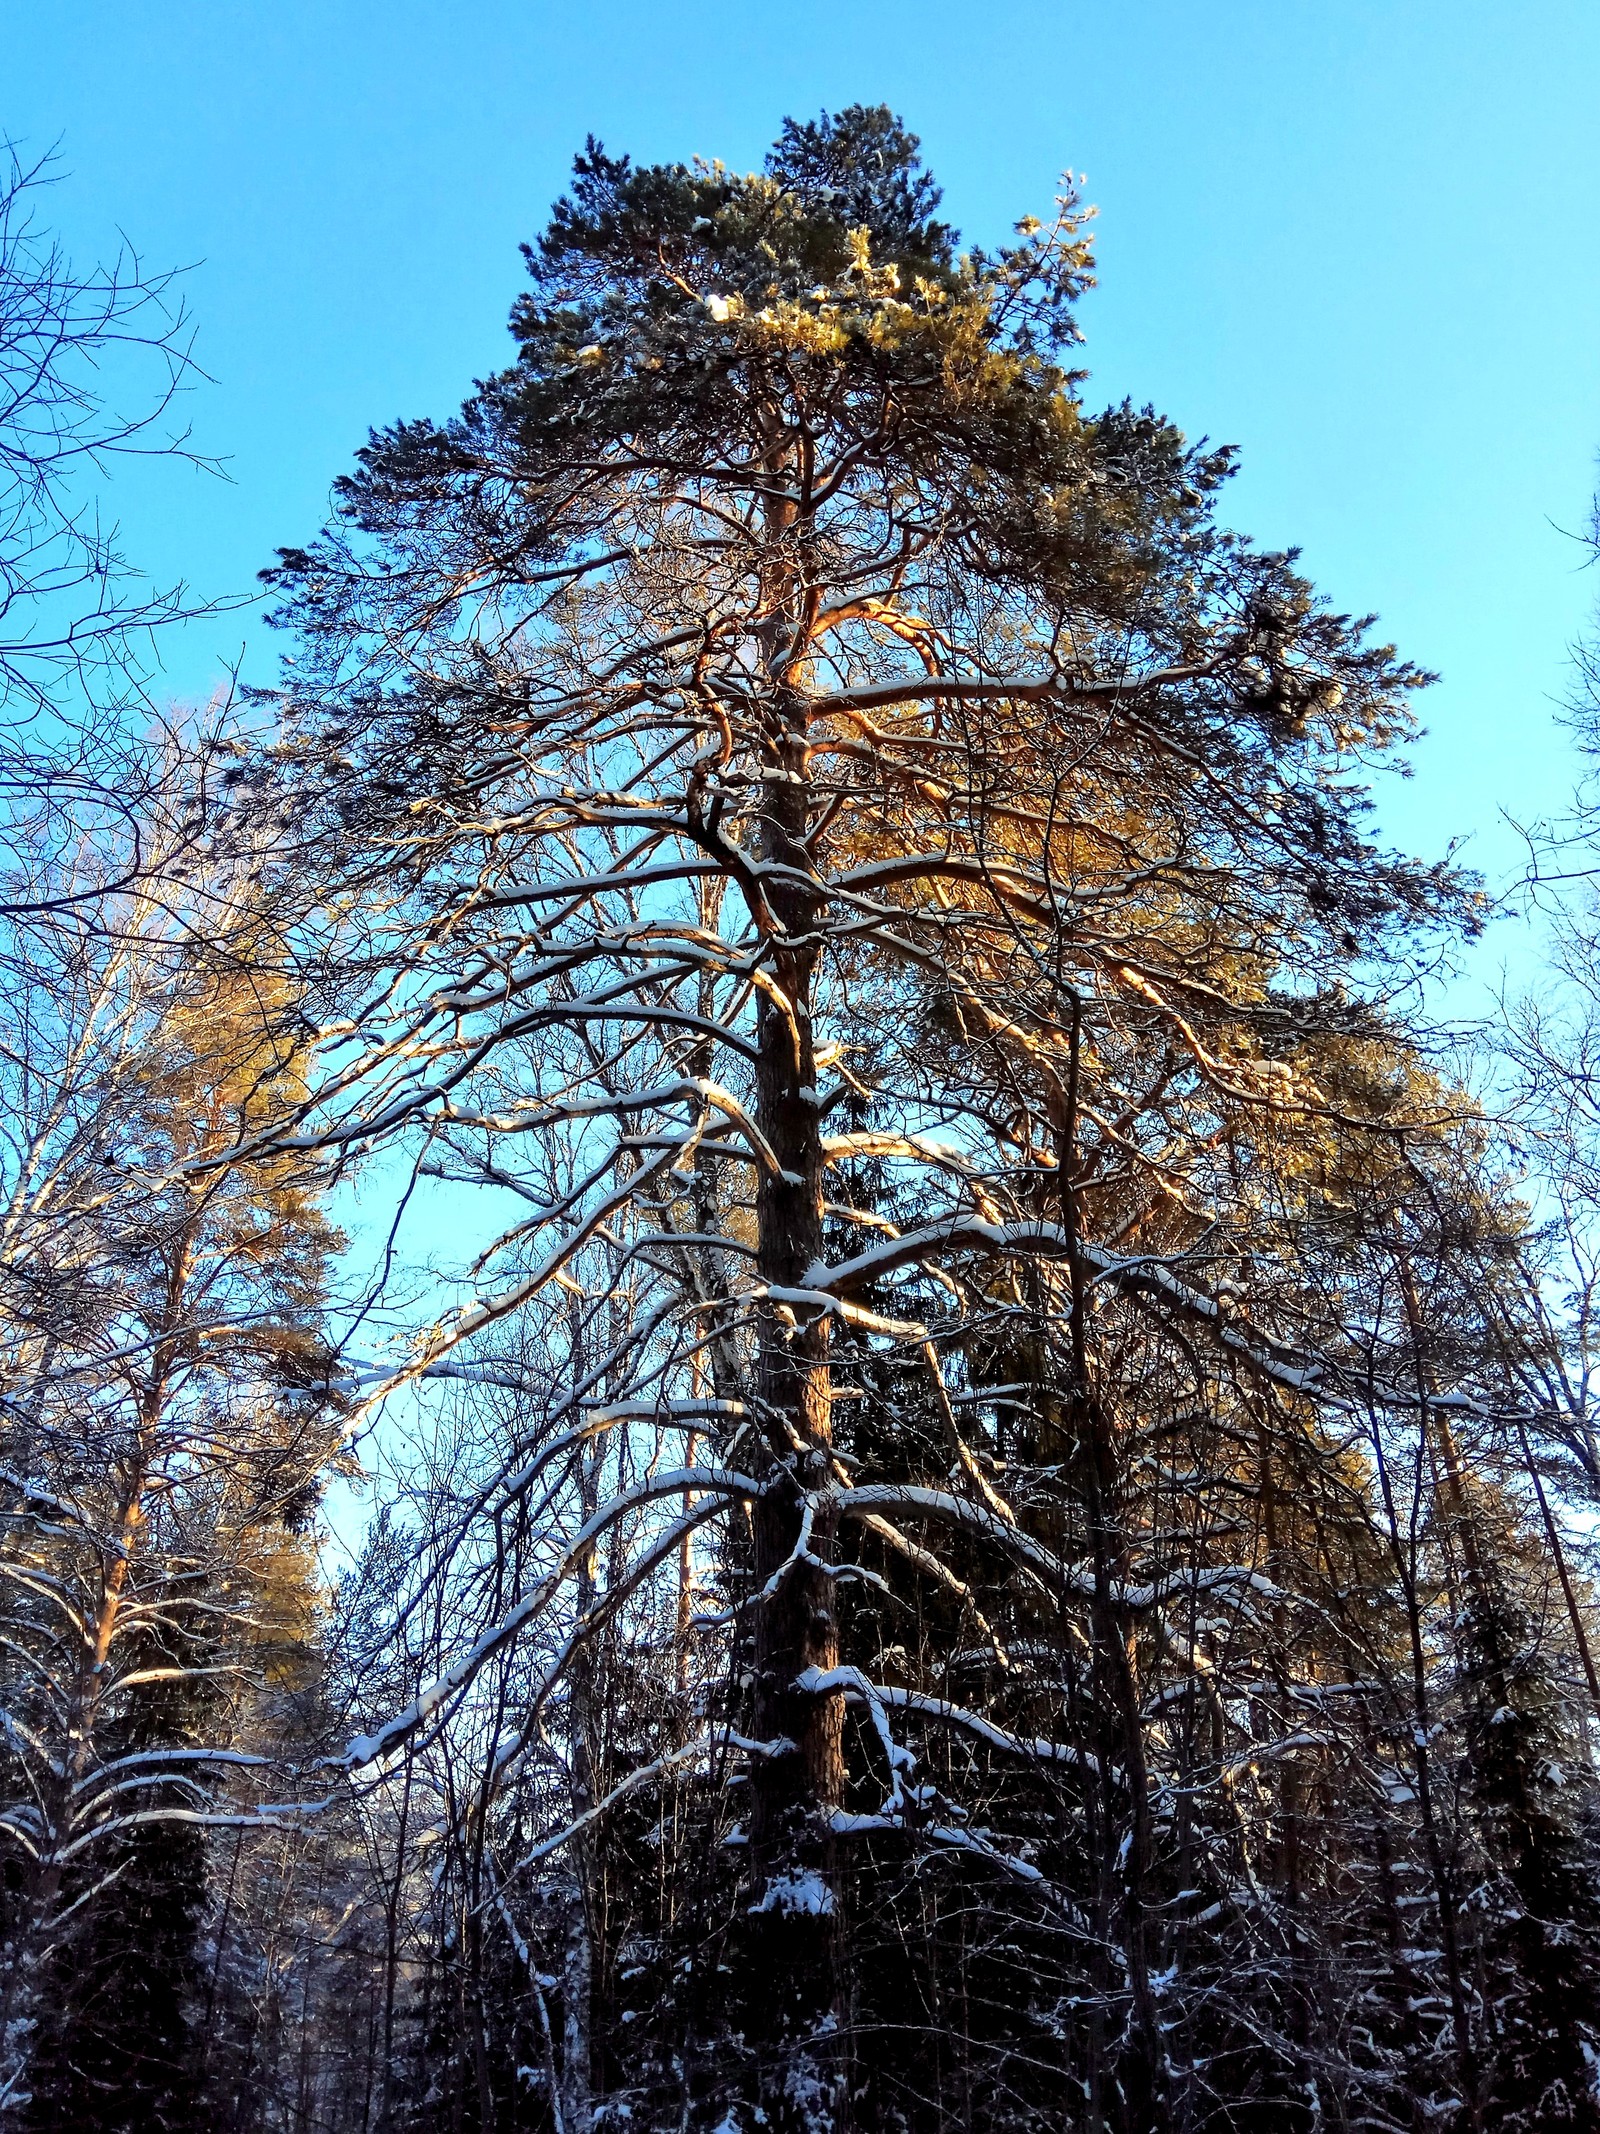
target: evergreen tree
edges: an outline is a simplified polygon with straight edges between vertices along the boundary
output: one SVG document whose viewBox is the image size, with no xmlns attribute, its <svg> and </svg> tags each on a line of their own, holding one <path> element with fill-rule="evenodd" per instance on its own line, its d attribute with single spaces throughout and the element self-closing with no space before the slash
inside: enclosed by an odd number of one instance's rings
<svg viewBox="0 0 1600 2134">
<path fill-rule="evenodd" d="M 1378 851 L 1363 833 L 1360 770 L 1404 735 L 1415 672 L 1214 517 L 1228 461 L 1128 406 L 1092 414 L 1067 360 L 1090 253 L 1074 201 L 994 253 L 959 249 L 909 133 L 884 109 L 786 125 L 764 174 L 633 164 L 590 144 L 529 261 L 514 362 L 447 424 L 405 423 L 370 439 L 327 533 L 272 574 L 301 645 L 278 770 L 306 830 L 305 866 L 370 897 L 372 997 L 394 1002 L 307 1109 L 305 1134 L 330 1150 L 423 1129 L 429 1170 L 519 1203 L 478 1259 L 504 1279 L 442 1320 L 402 1377 L 478 1372 L 517 1313 L 560 1355 L 564 1282 L 592 1330 L 541 1382 L 542 1414 L 475 1501 L 542 1508 L 523 1579 L 496 1543 L 495 1618 L 359 1756 L 400 1754 L 447 1693 L 481 1740 L 485 1779 L 464 1831 L 455 1951 L 480 2124 L 496 2096 L 481 2009 L 482 1832 L 514 1757 L 496 1732 L 515 1635 L 548 1640 L 518 1740 L 563 1698 L 700 1526 L 719 1537 L 727 1687 L 699 1692 L 705 1834 L 735 1798 L 742 1885 L 701 1877 L 723 1925 L 644 1937 L 647 2006 L 611 2007 L 596 2065 L 620 2109 L 726 2125 L 942 2124 L 954 2082 L 970 2124 L 1057 2123 L 1066 2093 L 1100 2126 L 1314 2124 L 1395 2082 L 1394 2048 L 1350 2032 L 1350 1991 L 1380 1984 L 1371 1934 L 1425 1894 L 1443 1954 L 1394 1929 L 1446 2011 L 1443 2029 L 1383 2005 L 1432 2093 L 1482 2120 L 1462 1826 L 1433 1743 L 1437 1669 L 1449 1537 L 1406 1520 L 1402 1460 L 1427 1456 L 1432 1402 L 1398 1340 L 1383 1154 L 1459 1110 L 1357 983 L 1432 926 L 1474 923 L 1462 884 Z M 619 1789 L 592 1869 L 638 1918 L 640 1799 L 686 1783 L 670 1733 L 633 1734 L 616 1705 L 606 1751 Z M 579 1487 L 564 1447 L 609 1439 L 602 1494 Z M 927 2040 L 955 2026 L 955 2069 L 929 2072 Z M 1410 1812 L 1357 1813 L 1352 1783 Z"/>
</svg>

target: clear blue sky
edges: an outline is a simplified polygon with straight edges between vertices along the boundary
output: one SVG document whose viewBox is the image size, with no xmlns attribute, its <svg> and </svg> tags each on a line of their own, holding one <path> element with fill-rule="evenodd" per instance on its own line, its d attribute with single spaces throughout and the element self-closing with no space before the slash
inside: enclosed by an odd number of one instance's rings
<svg viewBox="0 0 1600 2134">
<path fill-rule="evenodd" d="M 753 167 L 786 113 L 887 99 L 922 136 L 954 221 L 981 240 L 1049 202 L 1060 169 L 1083 171 L 1100 210 L 1101 287 L 1085 307 L 1092 397 L 1151 399 L 1187 429 L 1243 448 L 1230 516 L 1268 544 L 1301 543 L 1309 570 L 1342 607 L 1375 610 L 1407 654 L 1441 671 L 1413 785 L 1383 794 L 1383 818 L 1397 839 L 1431 855 L 1457 834 L 1492 874 L 1515 862 L 1498 814 L 1560 807 L 1574 771 L 1551 716 L 1598 589 L 1568 534 L 1586 522 L 1600 441 L 1600 7 L 1592 0 L 1101 0 L 651 5 L 202 0 L 0 0 L 0 127 L 35 148 L 60 140 L 69 177 L 52 204 L 75 249 L 105 248 L 120 225 L 156 263 L 200 262 L 189 282 L 203 360 L 217 380 L 191 406 L 199 443 L 229 458 L 232 487 L 165 470 L 117 489 L 130 545 L 149 566 L 218 593 L 247 587 L 274 547 L 314 531 L 328 487 L 372 422 L 449 410 L 507 351 L 502 322 L 519 281 L 518 241 L 535 233 L 586 131 L 646 159 L 706 154 Z M 245 644 L 248 672 L 267 674 L 274 648 L 248 615 L 186 640 L 168 668 L 174 693 L 203 693 L 224 656 Z"/>
</svg>

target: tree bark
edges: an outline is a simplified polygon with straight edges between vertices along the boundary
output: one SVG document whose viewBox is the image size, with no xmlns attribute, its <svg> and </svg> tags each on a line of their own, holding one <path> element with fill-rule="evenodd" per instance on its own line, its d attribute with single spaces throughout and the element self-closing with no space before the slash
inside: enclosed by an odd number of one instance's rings
<svg viewBox="0 0 1600 2134">
<path fill-rule="evenodd" d="M 750 1832 L 752 1969 L 748 2003 L 763 2106 L 773 2129 L 839 2134 L 848 2121 L 848 2091 L 841 2037 L 844 2013 L 840 1892 L 830 1818 L 843 1796 L 843 1696 L 806 1694 L 796 1684 L 805 1670 L 837 1667 L 839 1644 L 831 1554 L 834 1521 L 807 1501 L 833 1480 L 828 1321 L 797 1296 L 823 1249 L 823 1167 L 811 1017 L 815 897 L 797 882 L 772 892 L 772 969 L 778 997 L 763 993 L 758 1014 L 757 1120 L 777 1162 L 758 1188 L 758 1270 L 769 1291 L 761 1319 L 757 1395 L 771 1459 L 769 1485 L 754 1514 L 754 1725 L 758 1738 L 793 1742 L 792 1752 L 755 1759 Z M 808 872 L 804 733 L 797 704 L 779 742 L 780 777 L 771 785 L 762 856 L 800 874 Z"/>
</svg>

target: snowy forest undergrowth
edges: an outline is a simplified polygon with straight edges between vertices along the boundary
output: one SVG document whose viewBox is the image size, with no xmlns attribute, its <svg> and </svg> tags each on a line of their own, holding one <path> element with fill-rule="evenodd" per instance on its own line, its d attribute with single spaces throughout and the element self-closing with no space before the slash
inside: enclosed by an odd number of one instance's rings
<svg viewBox="0 0 1600 2134">
<path fill-rule="evenodd" d="M 1096 410 L 1072 358 L 1092 250 L 1072 192 L 997 251 L 963 249 L 900 121 L 862 106 L 783 130 L 762 172 L 631 164 L 590 143 L 527 262 L 510 361 L 451 417 L 373 432 L 323 531 L 267 574 L 287 657 L 279 686 L 158 721 L 140 648 L 185 602 L 140 588 L 83 504 L 82 474 L 156 440 L 192 359 L 171 286 L 131 262 L 77 276 L 32 220 L 37 174 L 15 169 L 0 212 L 0 675 L 4 790 L 0 1706 L 0 2101 L 19 2128 L 781 2133 L 1600 2128 L 1600 1696 L 1592 1583 L 1600 1453 L 1589 1407 L 1600 1177 L 1594 924 L 1581 807 L 1560 856 L 1554 973 L 1463 1050 L 1419 1005 L 1418 976 L 1492 915 L 1479 884 L 1376 842 L 1365 787 L 1410 735 L 1418 671 L 1217 516 L 1232 460 L 1132 405 Z M 154 364 L 153 414 L 113 416 L 95 365 L 130 351 Z M 1575 672 L 1578 733 L 1600 695 Z"/>
</svg>

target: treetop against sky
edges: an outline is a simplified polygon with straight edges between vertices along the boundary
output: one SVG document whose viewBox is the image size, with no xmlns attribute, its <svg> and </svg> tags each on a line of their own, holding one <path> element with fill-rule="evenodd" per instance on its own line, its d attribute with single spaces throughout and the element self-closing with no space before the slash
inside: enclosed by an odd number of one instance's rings
<svg viewBox="0 0 1600 2134">
<path fill-rule="evenodd" d="M 517 259 L 586 133 L 646 160 L 700 152 L 756 168 L 781 114 L 886 99 L 919 131 L 968 239 L 994 244 L 1024 212 L 1047 213 L 1063 167 L 1088 172 L 1102 279 L 1082 309 L 1094 397 L 1153 402 L 1187 431 L 1242 447 L 1228 515 L 1268 546 L 1304 545 L 1309 571 L 1340 608 L 1380 613 L 1384 634 L 1443 680 L 1426 702 L 1417 780 L 1380 785 L 1380 805 L 1399 838 L 1431 857 L 1461 834 L 1491 876 L 1520 862 L 1499 810 L 1530 818 L 1562 806 L 1572 767 L 1552 720 L 1590 599 L 1581 550 L 1600 400 L 1589 352 L 1600 340 L 1591 121 L 1600 27 L 1584 5 L 1541 5 L 1512 21 L 1487 4 L 1200 10 L 1168 0 L 1137 9 L 1020 4 L 982 15 L 956 5 L 810 8 L 802 38 L 746 7 L 612 5 L 591 18 L 503 3 L 476 10 L 467 34 L 453 9 L 403 0 L 375 42 L 355 13 L 293 2 L 266 15 L 181 6 L 9 11 L 6 129 L 36 147 L 60 141 L 69 177 L 52 203 L 85 258 L 122 228 L 158 263 L 198 261 L 190 292 L 213 385 L 189 403 L 202 447 L 226 457 L 233 487 L 160 469 L 117 487 L 130 544 L 158 579 L 187 575 L 209 593 L 247 592 L 273 549 L 319 523 L 327 484 L 373 421 L 444 412 L 500 361 Z M 237 657 L 261 680 L 277 653 L 251 612 L 204 624 L 168 655 L 171 688 L 202 695 Z"/>
</svg>

